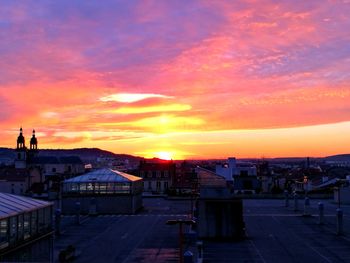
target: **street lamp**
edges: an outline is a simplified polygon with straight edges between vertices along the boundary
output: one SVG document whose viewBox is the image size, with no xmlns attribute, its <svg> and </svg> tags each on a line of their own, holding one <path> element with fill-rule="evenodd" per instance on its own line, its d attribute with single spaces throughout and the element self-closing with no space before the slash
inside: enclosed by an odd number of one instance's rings
<svg viewBox="0 0 350 263">
<path fill-rule="evenodd" d="M 165 223 L 168 225 L 174 225 L 178 224 L 179 226 L 179 262 L 182 263 L 183 263 L 183 248 L 182 250 L 183 242 L 183 224 L 188 225 L 192 225 L 192 226 L 196 224 L 197 223 L 193 220 L 189 220 L 177 219 L 175 220 L 169 220 Z"/>
</svg>

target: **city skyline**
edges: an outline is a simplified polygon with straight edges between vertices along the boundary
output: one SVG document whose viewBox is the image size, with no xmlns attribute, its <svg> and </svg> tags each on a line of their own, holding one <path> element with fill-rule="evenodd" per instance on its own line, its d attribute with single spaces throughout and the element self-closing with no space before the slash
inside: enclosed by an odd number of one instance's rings
<svg viewBox="0 0 350 263">
<path fill-rule="evenodd" d="M 30 139 L 32 129 L 36 130 L 40 148 L 63 148 L 96 147 L 116 152 L 149 157 L 166 157 L 178 159 L 241 157 L 322 156 L 349 152 L 348 132 L 350 128 L 350 51 L 349 47 L 350 1 L 216 1 L 88 1 L 58 1 L 5 1 L 0 7 L 0 23 L 2 40 L 0 44 L 1 63 L 0 93 L 2 142 L 1 146 L 14 148 L 19 129 L 23 126 L 25 139 Z"/>
</svg>

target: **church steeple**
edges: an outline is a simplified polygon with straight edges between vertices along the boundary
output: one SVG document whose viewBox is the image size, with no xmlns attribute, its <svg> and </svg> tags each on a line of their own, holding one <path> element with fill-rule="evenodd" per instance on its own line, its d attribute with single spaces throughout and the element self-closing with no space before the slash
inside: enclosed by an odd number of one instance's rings
<svg viewBox="0 0 350 263">
<path fill-rule="evenodd" d="M 17 139 L 17 149 L 25 149 L 25 139 L 23 135 L 23 130 L 21 126 L 20 131 L 20 133 Z"/>
<path fill-rule="evenodd" d="M 30 150 L 37 150 L 37 148 L 38 142 L 36 137 L 35 136 L 35 130 L 33 129 L 32 137 L 30 141 Z"/>
<path fill-rule="evenodd" d="M 20 133 L 17 139 L 17 147 L 16 152 L 17 150 L 17 156 L 15 160 L 15 168 L 19 169 L 23 169 L 26 168 L 27 150 L 25 146 L 25 139 L 23 135 L 23 130 L 21 126 L 20 131 Z"/>
</svg>

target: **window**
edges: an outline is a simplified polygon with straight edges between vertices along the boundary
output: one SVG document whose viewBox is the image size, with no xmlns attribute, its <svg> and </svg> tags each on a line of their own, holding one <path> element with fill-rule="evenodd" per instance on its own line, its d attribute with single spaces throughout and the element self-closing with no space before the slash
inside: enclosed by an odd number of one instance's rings
<svg viewBox="0 0 350 263">
<path fill-rule="evenodd" d="M 166 179 L 169 175 L 168 176 L 168 171 L 164 171 L 164 176 Z"/>
<path fill-rule="evenodd" d="M 51 207 L 47 207 L 43 209 L 44 211 L 44 229 L 46 230 L 50 229 L 52 219 L 50 218 L 52 218 L 51 215 Z"/>
<path fill-rule="evenodd" d="M 9 245 L 8 240 L 8 224 L 7 219 L 4 219 L 0 221 L 0 249 L 3 248 L 7 247 Z"/>
<path fill-rule="evenodd" d="M 23 219 L 23 214 L 19 214 L 21 215 L 18 215 L 18 239 L 21 240 L 23 239 L 24 235 Z"/>
<path fill-rule="evenodd" d="M 107 186 L 107 193 L 114 193 L 114 183 L 108 183 Z"/>
<path fill-rule="evenodd" d="M 14 244 L 16 242 L 17 236 L 17 217 L 15 216 L 11 217 L 10 216 L 10 221 L 9 236 L 9 240 L 10 244 Z"/>
<path fill-rule="evenodd" d="M 54 166 L 52 169 L 53 174 L 54 173 L 56 172 L 56 168 Z"/>
<path fill-rule="evenodd" d="M 102 194 L 106 194 L 107 192 L 107 183 L 100 183 L 99 186 L 99 193 Z"/>
<path fill-rule="evenodd" d="M 149 181 L 148 184 L 148 189 L 151 190 L 152 188 L 152 182 Z"/>
<path fill-rule="evenodd" d="M 164 182 L 164 190 L 167 190 L 168 188 L 168 182 Z"/>
<path fill-rule="evenodd" d="M 71 183 L 70 186 L 70 190 L 73 192 L 79 191 L 78 190 L 79 185 L 76 183 Z"/>
<path fill-rule="evenodd" d="M 156 184 L 156 190 L 159 191 L 160 191 L 161 186 L 161 182 L 159 181 L 157 181 Z"/>
<path fill-rule="evenodd" d="M 248 176 L 248 171 L 246 170 L 241 170 L 240 172 L 240 176 L 244 176 L 242 177 Z"/>
<path fill-rule="evenodd" d="M 38 231 L 39 233 L 43 233 L 45 229 L 44 216 L 44 209 L 39 209 L 38 212 Z"/>
<path fill-rule="evenodd" d="M 87 188 L 87 187 L 86 183 L 80 183 L 79 186 L 80 193 L 82 193 L 86 192 Z"/>
<path fill-rule="evenodd" d="M 86 189 L 88 192 L 93 192 L 94 190 L 94 185 L 92 183 L 88 183 Z"/>
<path fill-rule="evenodd" d="M 38 219 L 37 215 L 37 211 L 33 211 L 31 214 L 31 234 L 32 236 L 37 234 L 37 229 L 38 231 L 37 224 L 37 219 Z"/>
<path fill-rule="evenodd" d="M 30 213 L 25 213 L 24 216 L 24 224 L 23 222 L 24 228 L 24 239 L 26 239 L 30 237 Z"/>
</svg>

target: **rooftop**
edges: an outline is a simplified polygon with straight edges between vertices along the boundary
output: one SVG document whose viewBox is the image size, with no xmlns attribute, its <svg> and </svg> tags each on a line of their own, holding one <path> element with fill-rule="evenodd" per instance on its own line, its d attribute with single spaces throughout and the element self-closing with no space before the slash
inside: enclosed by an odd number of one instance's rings
<svg viewBox="0 0 350 263">
<path fill-rule="evenodd" d="M 82 160 L 77 156 L 63 156 L 59 157 L 53 156 L 35 156 L 31 161 L 32 163 L 41 164 L 83 164 Z"/>
<path fill-rule="evenodd" d="M 85 174 L 80 176 L 75 177 L 64 181 L 66 183 L 71 183 L 102 182 L 131 182 L 135 181 L 142 180 L 142 178 L 115 170 L 109 169 L 100 169 Z"/>
<path fill-rule="evenodd" d="M 4 168 L 0 168 L 0 181 L 24 181 L 28 178 L 29 172 L 27 169 L 18 169 L 14 167 L 2 167 Z"/>
<path fill-rule="evenodd" d="M 41 208 L 46 207 L 51 205 L 51 203 L 40 200 L 29 198 L 27 197 L 10 194 L 4 193 L 0 193 L 0 219 L 5 218 L 19 214 L 32 211 Z"/>
</svg>

